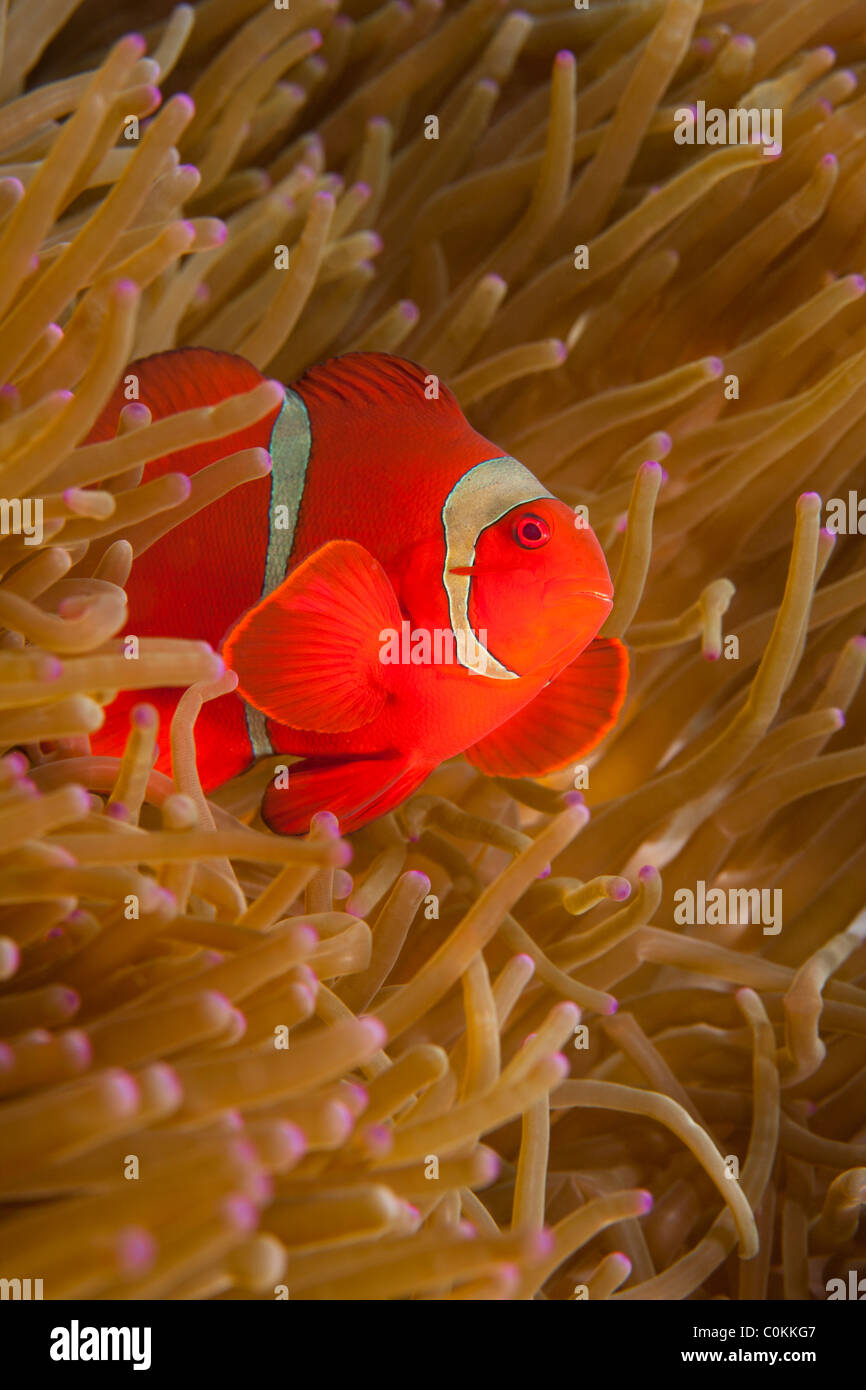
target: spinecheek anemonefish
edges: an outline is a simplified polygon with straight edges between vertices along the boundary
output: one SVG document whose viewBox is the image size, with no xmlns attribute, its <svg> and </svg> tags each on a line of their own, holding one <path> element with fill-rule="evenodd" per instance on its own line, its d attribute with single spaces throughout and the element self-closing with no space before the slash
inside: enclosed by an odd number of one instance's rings
<svg viewBox="0 0 866 1390">
<path fill-rule="evenodd" d="M 612 727 L 624 699 L 628 657 L 619 641 L 595 637 L 612 607 L 612 582 L 596 536 L 524 466 L 472 429 L 444 384 L 432 399 L 426 371 L 409 361 L 381 353 L 350 353 L 311 368 L 285 394 L 284 404 L 244 432 L 148 463 L 144 482 L 176 470 L 190 475 L 228 453 L 258 445 L 271 451 L 272 472 L 226 494 L 171 530 L 136 559 L 128 582 L 129 633 L 202 639 L 218 649 L 239 678 L 237 691 L 203 705 L 195 730 L 199 772 L 206 792 L 273 752 L 292 756 L 287 788 L 271 784 L 262 803 L 263 820 L 277 833 L 301 834 L 316 811 L 330 809 L 348 832 L 401 803 L 444 760 L 461 752 L 484 773 L 509 777 L 541 775 L 577 760 Z M 179 349 L 134 362 L 140 397 L 156 419 L 253 389 L 264 376 L 242 358 L 204 349 Z M 105 725 L 91 738 L 95 753 L 119 753 L 128 735 L 130 707 L 144 697 L 169 721 L 181 692 L 162 689 L 121 693 L 107 709 Z M 102 413 L 87 442 L 113 438 L 125 400 L 121 384 Z M 168 738 L 156 767 L 170 771 Z"/>
</svg>

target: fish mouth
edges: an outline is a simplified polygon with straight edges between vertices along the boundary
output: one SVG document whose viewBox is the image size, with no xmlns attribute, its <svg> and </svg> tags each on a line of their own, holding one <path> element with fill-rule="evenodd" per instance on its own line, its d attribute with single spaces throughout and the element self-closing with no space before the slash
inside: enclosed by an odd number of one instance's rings
<svg viewBox="0 0 866 1390">
<path fill-rule="evenodd" d="M 608 592 L 582 587 L 574 588 L 569 581 L 561 581 L 553 580 L 546 584 L 544 590 L 544 597 L 552 598 L 557 601 L 570 601 L 583 598 L 597 600 L 604 603 L 610 608 L 613 603 L 613 597 L 612 590 Z M 446 571 L 450 574 L 471 577 L 478 573 L 478 566 L 452 566 Z"/>
<path fill-rule="evenodd" d="M 612 606 L 613 598 L 612 589 L 606 592 L 598 589 L 575 585 L 571 582 L 554 580 L 545 585 L 544 598 L 559 602 L 568 602 L 580 599 L 587 599 L 596 600 Z"/>
</svg>

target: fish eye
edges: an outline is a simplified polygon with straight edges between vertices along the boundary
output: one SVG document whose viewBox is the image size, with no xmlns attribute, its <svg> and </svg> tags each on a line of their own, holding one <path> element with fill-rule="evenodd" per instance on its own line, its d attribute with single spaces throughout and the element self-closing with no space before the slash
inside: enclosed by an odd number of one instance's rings
<svg viewBox="0 0 866 1390">
<path fill-rule="evenodd" d="M 522 547 L 528 549 L 538 548 L 546 544 L 550 539 L 551 534 L 549 526 L 543 518 L 531 513 L 525 513 L 514 522 L 513 533 L 515 541 Z"/>
</svg>

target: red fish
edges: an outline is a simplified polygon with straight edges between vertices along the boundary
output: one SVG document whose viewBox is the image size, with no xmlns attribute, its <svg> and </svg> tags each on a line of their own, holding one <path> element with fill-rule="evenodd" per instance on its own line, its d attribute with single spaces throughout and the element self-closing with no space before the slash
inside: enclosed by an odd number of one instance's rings
<svg viewBox="0 0 866 1390">
<path fill-rule="evenodd" d="M 157 541 L 135 561 L 129 583 L 129 633 L 203 639 L 216 648 L 239 677 L 238 691 L 204 705 L 195 728 L 199 770 L 206 791 L 246 769 L 259 757 L 279 752 L 302 759 L 289 767 L 288 787 L 269 786 L 261 810 L 266 823 L 281 834 L 303 833 L 316 810 L 332 810 L 346 832 L 397 806 L 444 760 L 463 751 L 473 765 L 491 775 L 534 776 L 564 767 L 596 744 L 616 719 L 626 691 L 627 657 L 620 642 L 595 637 L 613 605 L 611 579 L 597 538 L 522 465 L 469 426 L 451 392 L 413 363 L 381 353 L 351 353 L 310 369 L 289 389 L 281 407 L 243 433 L 168 456 L 146 466 L 144 482 L 173 470 L 190 474 L 230 452 L 259 445 L 271 450 L 272 471 L 213 502 Z M 252 389 L 264 377 L 242 358 L 202 349 L 183 349 L 143 359 L 130 367 L 154 419 Z M 126 739 L 130 706 L 146 697 L 169 719 L 180 693 L 169 689 L 119 695 L 92 741 L 95 751 L 118 753 Z M 119 386 L 89 439 L 113 438 L 125 399 Z M 167 746 L 156 766 L 171 770 Z"/>
</svg>

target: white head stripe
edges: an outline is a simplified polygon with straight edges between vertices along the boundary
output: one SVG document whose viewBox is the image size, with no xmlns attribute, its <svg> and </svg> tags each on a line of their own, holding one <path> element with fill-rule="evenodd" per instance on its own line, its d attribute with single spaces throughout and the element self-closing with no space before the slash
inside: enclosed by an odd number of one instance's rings
<svg viewBox="0 0 866 1390">
<path fill-rule="evenodd" d="M 443 581 L 448 600 L 450 621 L 455 637 L 462 633 L 463 641 L 457 645 L 458 659 L 467 668 L 496 679 L 515 679 L 519 674 L 505 667 L 479 643 L 469 624 L 468 607 L 471 576 L 451 574 L 452 568 L 470 566 L 474 563 L 476 545 L 480 533 L 517 505 L 552 496 L 526 467 L 509 455 L 479 462 L 460 478 L 447 497 L 442 512 L 446 548 Z"/>
</svg>

